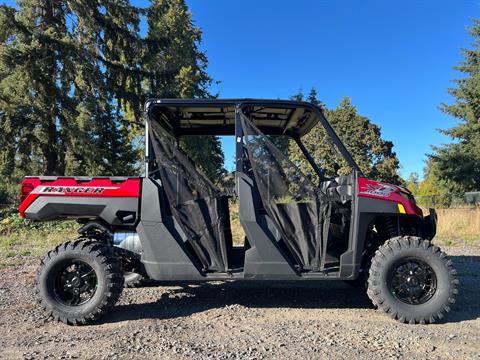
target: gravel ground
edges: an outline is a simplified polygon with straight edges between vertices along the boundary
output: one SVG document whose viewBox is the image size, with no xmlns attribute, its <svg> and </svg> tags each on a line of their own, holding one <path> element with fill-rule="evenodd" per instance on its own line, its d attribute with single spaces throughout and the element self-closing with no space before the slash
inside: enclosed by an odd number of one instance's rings
<svg viewBox="0 0 480 360">
<path fill-rule="evenodd" d="M 419 359 L 480 359 L 480 307 L 478 300 L 480 293 L 480 247 L 458 247 L 445 250 L 450 254 L 460 275 L 460 292 L 455 307 L 443 322 L 431 325 L 408 325 L 400 324 L 375 311 L 364 293 L 345 284 L 336 282 L 294 283 L 277 282 L 265 283 L 216 282 L 197 285 L 167 286 L 153 286 L 125 290 L 118 305 L 98 325 L 71 327 L 48 320 L 36 305 L 32 284 L 38 259 L 26 257 L 23 265 L 0 270 L 0 358 L 13 359 L 81 358 L 90 359 L 173 358 L 257 359 L 276 358 L 298 359 L 315 358 L 358 358 L 379 359 L 396 358 Z"/>
</svg>

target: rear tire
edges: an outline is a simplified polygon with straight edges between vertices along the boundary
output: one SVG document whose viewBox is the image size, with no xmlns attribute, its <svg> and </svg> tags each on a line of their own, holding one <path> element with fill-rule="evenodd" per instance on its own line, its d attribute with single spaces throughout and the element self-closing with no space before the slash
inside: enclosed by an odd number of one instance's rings
<svg viewBox="0 0 480 360">
<path fill-rule="evenodd" d="M 47 254 L 41 262 L 37 273 L 36 286 L 40 304 L 47 314 L 56 320 L 71 325 L 79 325 L 91 323 L 106 313 L 117 301 L 123 289 L 123 274 L 120 261 L 116 259 L 109 247 L 104 243 L 88 239 L 81 239 L 61 244 Z"/>
<path fill-rule="evenodd" d="M 457 287 L 458 281 L 450 259 L 438 247 L 423 239 L 411 236 L 404 236 L 390 239 L 383 244 L 376 252 L 373 258 L 369 273 L 367 294 L 376 307 L 396 320 L 403 323 L 419 324 L 432 323 L 443 318 L 455 302 L 455 297 L 458 292 Z"/>
</svg>

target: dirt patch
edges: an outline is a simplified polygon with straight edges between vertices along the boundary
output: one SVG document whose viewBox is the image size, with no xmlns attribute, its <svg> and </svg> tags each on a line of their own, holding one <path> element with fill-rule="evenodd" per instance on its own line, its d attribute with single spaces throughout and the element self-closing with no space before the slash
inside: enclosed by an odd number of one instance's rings
<svg viewBox="0 0 480 360">
<path fill-rule="evenodd" d="M 98 325 L 71 327 L 48 320 L 36 305 L 32 280 L 38 259 L 22 257 L 23 265 L 0 269 L 0 358 L 13 359 L 79 358 L 86 359 L 177 358 L 261 359 L 278 358 L 304 359 L 309 358 L 356 358 L 383 359 L 389 358 L 430 359 L 478 359 L 480 352 L 480 306 L 478 300 L 480 292 L 480 247 L 461 247 L 446 249 L 452 257 L 460 276 L 460 292 L 454 310 L 439 324 L 413 326 L 400 324 L 374 310 L 364 292 L 336 282 L 297 283 L 281 282 L 219 282 L 162 286 L 157 284 L 139 289 L 126 289 L 116 307 Z"/>
</svg>

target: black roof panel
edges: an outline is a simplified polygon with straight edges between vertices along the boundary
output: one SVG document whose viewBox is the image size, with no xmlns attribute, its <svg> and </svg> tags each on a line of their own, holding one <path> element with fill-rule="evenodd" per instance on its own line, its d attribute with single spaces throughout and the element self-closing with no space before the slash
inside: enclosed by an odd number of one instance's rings
<svg viewBox="0 0 480 360">
<path fill-rule="evenodd" d="M 192 134 L 213 135 L 235 135 L 235 107 L 241 107 L 243 112 L 266 134 L 286 134 L 302 136 L 310 131 L 319 120 L 319 116 L 322 116 L 319 108 L 310 103 L 298 101 L 284 100 L 244 99 L 151 99 L 146 102 L 145 109 L 147 117 L 151 120 L 159 121 L 176 136 Z"/>
</svg>

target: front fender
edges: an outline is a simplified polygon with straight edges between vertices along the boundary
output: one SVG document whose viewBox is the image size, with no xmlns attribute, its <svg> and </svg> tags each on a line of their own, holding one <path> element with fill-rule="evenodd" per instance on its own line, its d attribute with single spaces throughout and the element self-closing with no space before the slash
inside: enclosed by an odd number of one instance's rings
<svg viewBox="0 0 480 360">
<path fill-rule="evenodd" d="M 429 215 L 425 216 L 423 219 L 423 227 L 422 225 L 423 237 L 426 239 L 431 240 L 435 237 L 437 229 L 437 220 L 438 218 L 435 209 L 431 208 L 429 210 Z"/>
</svg>

